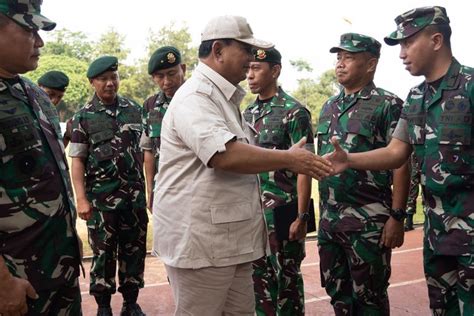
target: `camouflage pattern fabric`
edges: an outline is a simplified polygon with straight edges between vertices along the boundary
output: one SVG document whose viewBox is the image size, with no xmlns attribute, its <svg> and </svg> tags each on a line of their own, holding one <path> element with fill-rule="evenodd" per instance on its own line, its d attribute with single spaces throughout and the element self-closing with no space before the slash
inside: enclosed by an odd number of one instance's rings
<svg viewBox="0 0 474 316">
<path fill-rule="evenodd" d="M 329 177 L 319 181 L 320 205 L 320 219 L 318 235 L 320 260 L 329 264 L 320 267 L 327 293 L 331 296 L 334 309 L 338 312 L 340 306 L 344 306 L 341 310 L 351 313 L 352 308 L 363 314 L 374 310 L 374 315 L 386 315 L 383 308 L 376 313 L 374 307 L 381 302 L 381 298 L 386 296 L 387 280 L 383 276 L 390 275 L 390 261 L 382 261 L 390 257 L 390 249 L 382 251 L 377 247 L 384 226 L 389 217 L 389 213 L 392 203 L 392 171 L 370 171 L 349 169 L 338 175 Z M 329 141 L 332 136 L 337 137 L 342 147 L 350 153 L 362 152 L 387 146 L 401 113 L 402 101 L 397 96 L 380 88 L 375 87 L 374 83 L 370 83 L 357 93 L 352 95 L 345 95 L 343 90 L 336 96 L 331 98 L 323 105 L 317 130 L 318 136 L 318 154 L 323 155 L 334 150 Z M 344 261 L 350 264 L 341 269 L 341 277 L 347 277 L 351 274 L 361 273 L 353 284 L 346 280 L 338 280 L 346 282 L 344 294 L 338 293 L 334 287 L 339 277 L 331 263 Z M 370 258 L 369 262 L 360 261 L 353 265 L 350 260 L 356 262 L 356 258 L 351 258 L 344 246 L 353 246 L 358 239 L 362 237 L 360 247 L 351 250 L 362 258 Z M 367 283 L 372 276 L 373 271 L 379 271 L 379 280 L 384 281 L 376 286 Z M 339 297 L 352 297 L 351 301 Z M 365 247 L 364 242 L 371 246 Z M 360 271 L 361 266 L 366 267 Z M 331 240 L 332 235 L 335 239 Z"/>
<path fill-rule="evenodd" d="M 441 82 L 439 88 L 434 91 L 428 84 L 423 83 L 413 88 L 408 95 L 401 117 L 407 120 L 409 141 L 419 162 L 422 174 L 421 182 L 423 193 L 425 214 L 424 235 L 426 252 L 432 252 L 429 257 L 425 256 L 425 271 L 431 271 L 432 256 L 446 257 L 453 256 L 458 262 L 458 269 L 464 259 L 470 261 L 470 269 L 473 269 L 474 239 L 474 129 L 472 124 L 474 109 L 474 83 L 472 77 L 474 72 L 472 68 L 460 65 L 454 58 L 451 65 Z M 465 307 L 464 315 L 473 315 L 472 303 L 474 299 L 474 279 L 472 271 L 464 282 L 460 280 L 446 292 L 447 297 L 461 288 L 469 289 L 469 296 L 457 295 L 460 305 Z M 438 287 L 442 288 L 443 280 L 447 275 L 437 278 L 427 274 L 432 279 L 429 283 L 431 288 Z M 446 315 L 451 315 L 452 310 L 446 305 Z M 430 305 L 436 304 L 430 300 Z"/>
<path fill-rule="evenodd" d="M 145 208 L 133 210 L 131 209 L 119 209 L 114 212 L 102 212 L 94 209 L 92 218 L 87 221 L 87 225 L 89 234 L 89 242 L 94 254 L 90 273 L 91 281 L 90 294 L 98 296 L 106 294 L 111 294 L 115 293 L 116 285 L 115 278 L 117 257 L 119 262 L 118 272 L 119 284 L 118 292 L 124 293 L 135 291 L 144 286 L 144 281 L 143 277 L 146 252 L 146 239 L 148 218 Z"/>
<path fill-rule="evenodd" d="M 115 264 L 117 248 L 120 269 L 119 278 L 121 287 L 143 287 L 143 278 L 144 258 L 146 254 L 145 244 L 147 219 L 145 205 L 143 166 L 143 155 L 139 146 L 142 128 L 140 107 L 132 101 L 118 96 L 116 106 L 105 106 L 95 94 L 93 99 L 74 115 L 72 138 L 70 146 L 70 156 L 86 158 L 86 194 L 93 207 L 93 219 L 88 221 L 89 239 L 94 255 L 91 273 L 90 294 L 110 294 L 115 292 Z"/>
<path fill-rule="evenodd" d="M 385 42 L 389 45 L 396 45 L 401 40 L 409 37 L 420 31 L 427 26 L 434 25 L 449 24 L 450 22 L 444 7 L 436 6 L 432 6 L 428 7 L 423 7 L 410 10 L 396 17 L 395 22 L 397 25 L 397 30 L 391 33 L 391 34 L 384 38 Z"/>
<path fill-rule="evenodd" d="M 56 23 L 41 15 L 41 10 L 42 0 L 0 0 L 0 11 L 14 20 L 21 25 L 30 29 L 36 30 L 40 30 L 49 31 L 55 29 Z"/>
<path fill-rule="evenodd" d="M 413 153 L 410 157 L 410 186 L 408 198 L 407 203 L 407 208 L 406 210 L 407 214 L 415 214 L 417 207 L 417 199 L 419 194 L 419 190 L 420 180 L 421 174 L 419 165 L 415 155 Z"/>
<path fill-rule="evenodd" d="M 381 44 L 375 39 L 371 37 L 362 34 L 354 33 L 346 33 L 341 35 L 339 45 L 331 48 L 330 51 L 331 53 L 335 53 L 342 50 L 355 53 L 362 52 L 368 52 L 372 54 L 377 57 L 381 56 L 380 55 Z"/>
<path fill-rule="evenodd" d="M 387 291 L 391 270 L 390 264 L 391 256 L 391 249 L 385 247 L 380 244 L 380 237 L 381 233 L 377 228 L 361 232 L 330 232 L 320 229 L 318 237 L 318 245 L 320 257 L 320 264 L 321 282 L 326 291 L 331 298 L 331 303 L 337 316 L 348 315 L 389 315 L 389 303 Z"/>
<path fill-rule="evenodd" d="M 37 86 L 24 78 L 16 79 L 0 79 L 0 240 L 0 253 L 3 257 L 9 270 L 14 276 L 28 280 L 37 291 L 54 291 L 66 284 L 78 279 L 80 265 L 79 242 L 75 228 L 76 213 L 72 198 L 72 189 L 63 147 L 58 115 L 55 108 L 50 102 L 48 96 Z"/>
<path fill-rule="evenodd" d="M 259 174 L 261 188 L 271 252 L 266 263 L 262 260 L 254 262 L 254 277 L 257 315 L 304 315 L 304 297 L 303 280 L 300 270 L 301 262 L 305 256 L 304 243 L 299 241 L 278 241 L 274 227 L 272 208 L 290 203 L 297 199 L 297 192 L 296 187 L 297 175 L 288 170 L 279 170 Z M 314 143 L 310 112 L 296 100 L 279 88 L 277 94 L 269 101 L 265 103 L 257 101 L 244 111 L 244 118 L 254 127 L 257 132 L 255 141 L 258 146 L 275 149 L 288 149 L 303 137 L 307 137 L 308 149 L 314 151 Z"/>
<path fill-rule="evenodd" d="M 38 299 L 31 299 L 27 298 L 29 310 L 27 315 L 42 316 L 58 315 L 59 316 L 78 316 L 82 315 L 81 306 L 81 296 L 79 284 L 79 280 L 75 278 L 57 289 L 49 291 L 41 291 L 37 293 L 39 297 Z"/>
<path fill-rule="evenodd" d="M 145 150 L 150 150 L 157 159 L 159 156 L 159 151 L 161 139 L 161 127 L 162 121 L 168 107 L 170 100 L 168 100 L 163 92 L 159 92 L 159 93 L 148 98 L 144 103 L 142 113 L 143 135 L 140 144 L 141 148 Z M 158 160 L 156 160 L 156 170 L 158 170 Z"/>
</svg>

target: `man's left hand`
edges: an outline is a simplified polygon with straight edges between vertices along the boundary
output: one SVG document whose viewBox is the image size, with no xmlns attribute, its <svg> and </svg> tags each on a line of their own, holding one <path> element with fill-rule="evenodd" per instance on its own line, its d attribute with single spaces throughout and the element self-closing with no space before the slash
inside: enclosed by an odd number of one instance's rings
<svg viewBox="0 0 474 316">
<path fill-rule="evenodd" d="M 304 239 L 306 237 L 307 229 L 307 223 L 299 219 L 297 219 L 290 225 L 289 234 L 289 240 L 291 241 Z"/>
<path fill-rule="evenodd" d="M 390 217 L 385 224 L 382 234 L 381 242 L 385 247 L 392 248 L 396 248 L 402 246 L 404 241 L 404 221 L 398 221 L 392 217 Z"/>
</svg>

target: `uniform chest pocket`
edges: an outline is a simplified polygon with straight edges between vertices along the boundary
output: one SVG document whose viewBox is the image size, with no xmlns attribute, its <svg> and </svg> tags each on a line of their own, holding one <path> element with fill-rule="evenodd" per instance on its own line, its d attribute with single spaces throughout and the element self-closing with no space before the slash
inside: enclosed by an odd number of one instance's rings
<svg viewBox="0 0 474 316">
<path fill-rule="evenodd" d="M 285 130 L 286 132 L 285 126 L 281 118 L 277 117 L 269 117 L 263 119 L 264 123 L 262 127 L 259 131 L 258 140 L 259 145 L 266 148 L 279 148 L 283 150 L 285 141 Z"/>
<path fill-rule="evenodd" d="M 157 109 L 153 109 L 155 110 L 150 111 L 148 119 L 148 133 L 150 138 L 160 137 L 161 131 L 162 122 L 164 115 Z"/>
<path fill-rule="evenodd" d="M 408 127 L 408 135 L 410 144 L 416 145 L 425 143 L 426 135 L 425 124 L 426 126 L 426 117 L 425 113 L 421 112 L 410 112 L 406 114 L 406 118 Z"/>
<path fill-rule="evenodd" d="M 354 146 L 362 145 L 365 143 L 373 144 L 375 139 L 374 123 L 369 120 L 364 120 L 351 118 L 347 122 L 345 130 L 346 134 L 346 143 L 352 144 Z"/>
<path fill-rule="evenodd" d="M 114 131 L 110 129 L 107 129 L 102 131 L 91 134 L 90 137 L 91 144 L 95 145 L 106 141 L 109 141 L 114 138 Z"/>
</svg>

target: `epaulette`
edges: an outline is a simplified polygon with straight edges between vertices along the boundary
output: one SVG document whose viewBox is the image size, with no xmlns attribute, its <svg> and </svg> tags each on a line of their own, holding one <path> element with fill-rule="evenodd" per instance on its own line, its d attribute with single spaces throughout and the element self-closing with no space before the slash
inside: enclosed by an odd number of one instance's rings
<svg viewBox="0 0 474 316">
<path fill-rule="evenodd" d="M 213 86 L 205 82 L 200 82 L 198 88 L 197 86 L 196 92 L 199 93 L 209 96 L 212 94 Z"/>
</svg>

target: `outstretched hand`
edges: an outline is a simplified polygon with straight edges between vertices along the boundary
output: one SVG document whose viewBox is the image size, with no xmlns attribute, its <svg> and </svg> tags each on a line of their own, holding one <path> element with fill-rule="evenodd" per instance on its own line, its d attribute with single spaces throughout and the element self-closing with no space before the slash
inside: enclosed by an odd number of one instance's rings
<svg viewBox="0 0 474 316">
<path fill-rule="evenodd" d="M 296 173 L 301 174 L 305 174 L 314 178 L 320 180 L 334 172 L 330 162 L 323 158 L 303 148 L 306 143 L 306 137 L 304 137 L 292 146 L 289 150 L 292 156 L 291 165 L 289 169 Z"/>
<path fill-rule="evenodd" d="M 323 156 L 323 158 L 324 158 L 331 162 L 333 170 L 333 174 L 338 174 L 342 172 L 348 168 L 349 166 L 348 157 L 347 153 L 343 150 L 338 141 L 336 137 L 332 137 L 330 141 L 331 141 L 331 143 L 334 147 L 334 151 Z"/>
</svg>

